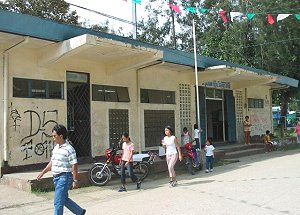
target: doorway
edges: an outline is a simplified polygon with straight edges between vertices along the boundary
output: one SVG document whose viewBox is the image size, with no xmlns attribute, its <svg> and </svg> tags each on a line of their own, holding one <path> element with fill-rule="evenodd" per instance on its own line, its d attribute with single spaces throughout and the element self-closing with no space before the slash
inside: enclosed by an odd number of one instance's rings
<svg viewBox="0 0 300 215">
<path fill-rule="evenodd" d="M 68 136 L 72 144 L 76 151 L 77 157 L 87 157 L 91 156 L 91 140 L 90 105 L 90 91 L 89 74 L 84 73 L 72 72 L 67 71 L 67 116 Z"/>
<path fill-rule="evenodd" d="M 225 141 L 224 116 L 223 100 L 220 100 L 206 99 L 206 103 L 207 131 L 207 137 L 212 137 L 214 141 Z"/>
</svg>

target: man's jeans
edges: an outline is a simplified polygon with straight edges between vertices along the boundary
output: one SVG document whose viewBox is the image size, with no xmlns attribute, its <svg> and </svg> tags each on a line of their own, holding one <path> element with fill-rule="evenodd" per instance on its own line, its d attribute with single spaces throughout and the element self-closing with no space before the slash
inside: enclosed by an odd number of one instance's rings
<svg viewBox="0 0 300 215">
<path fill-rule="evenodd" d="M 213 156 L 206 156 L 206 168 L 207 170 L 212 169 L 213 169 L 213 160 L 214 160 Z"/>
<path fill-rule="evenodd" d="M 63 211 L 65 205 L 73 214 L 80 215 L 83 213 L 83 209 L 68 197 L 68 191 L 72 184 L 73 180 L 72 174 L 70 171 L 69 173 L 65 173 L 58 176 L 54 176 L 53 178 L 55 190 L 54 197 L 54 215 L 63 215 Z"/>
</svg>

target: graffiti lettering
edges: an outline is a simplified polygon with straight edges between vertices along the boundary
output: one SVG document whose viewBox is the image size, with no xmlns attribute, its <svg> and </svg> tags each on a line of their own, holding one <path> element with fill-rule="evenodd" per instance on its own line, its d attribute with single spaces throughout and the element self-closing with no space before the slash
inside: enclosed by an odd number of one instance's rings
<svg viewBox="0 0 300 215">
<path fill-rule="evenodd" d="M 20 122 L 21 120 L 22 122 L 21 117 L 17 109 L 11 109 L 10 116 L 10 117 L 13 121 L 13 123 L 12 127 L 14 127 L 15 132 L 17 129 L 17 127 L 20 127 L 20 124 L 18 124 L 18 120 Z"/>
<path fill-rule="evenodd" d="M 31 140 L 27 142 L 26 142 L 22 145 L 21 146 L 21 151 L 24 152 L 25 152 L 25 158 L 24 156 L 23 161 L 28 159 L 32 157 L 32 155 L 30 155 L 30 151 L 31 152 L 33 148 L 32 144 L 32 140 Z"/>
<path fill-rule="evenodd" d="M 38 156 L 45 156 L 46 159 L 50 157 L 52 153 L 54 147 L 54 143 L 51 137 L 51 132 L 53 127 L 59 123 L 57 123 L 58 115 L 58 111 L 56 110 L 43 111 L 41 115 L 36 111 L 32 110 L 25 110 L 24 115 L 28 117 L 29 121 L 29 128 L 27 132 L 26 131 L 26 136 L 21 139 L 21 148 L 22 146 L 21 152 L 25 152 L 25 156 L 22 160 L 27 160 L 33 156 L 28 154 L 34 154 Z M 40 138 L 40 141 L 35 142 L 33 141 Z M 31 143 L 30 147 L 27 143 Z"/>
</svg>

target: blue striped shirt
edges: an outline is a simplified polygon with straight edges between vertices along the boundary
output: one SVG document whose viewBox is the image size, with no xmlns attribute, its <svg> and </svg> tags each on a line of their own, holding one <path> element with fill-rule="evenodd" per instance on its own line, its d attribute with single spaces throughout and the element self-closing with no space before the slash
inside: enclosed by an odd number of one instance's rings
<svg viewBox="0 0 300 215">
<path fill-rule="evenodd" d="M 51 162 L 52 162 L 52 166 L 51 170 L 54 175 L 57 174 L 64 172 L 72 172 L 72 165 L 76 164 L 77 162 L 76 154 L 75 150 L 70 143 L 66 140 L 64 144 L 61 145 L 57 144 L 55 146 L 52 153 Z"/>
</svg>

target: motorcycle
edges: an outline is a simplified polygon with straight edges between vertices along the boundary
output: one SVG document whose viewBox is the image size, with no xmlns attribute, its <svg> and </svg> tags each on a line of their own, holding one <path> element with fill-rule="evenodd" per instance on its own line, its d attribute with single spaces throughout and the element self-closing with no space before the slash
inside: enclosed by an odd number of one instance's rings
<svg viewBox="0 0 300 215">
<path fill-rule="evenodd" d="M 192 146 L 192 142 L 188 142 L 190 143 L 186 143 L 182 148 L 181 146 L 182 155 L 185 160 L 185 165 L 186 165 L 189 172 L 193 175 L 195 174 L 195 171 L 198 171 L 202 169 L 202 165 L 200 161 L 201 156 L 200 151 L 201 153 L 200 149 L 196 149 Z"/>
<path fill-rule="evenodd" d="M 92 167 L 89 170 L 89 178 L 92 183 L 97 186 L 103 186 L 107 184 L 111 179 L 111 171 L 116 175 L 120 176 L 121 172 L 121 168 L 120 164 L 122 155 L 121 153 L 121 149 L 118 145 L 117 147 L 113 146 L 113 147 L 105 150 L 105 154 L 106 162 L 104 163 L 98 162 L 100 163 L 94 163 Z M 157 155 L 152 152 L 148 152 L 148 154 L 133 154 L 133 171 L 136 176 L 141 180 L 145 179 L 148 176 L 150 167 L 149 165 L 152 165 Z M 130 174 L 126 169 L 126 175 Z"/>
</svg>

